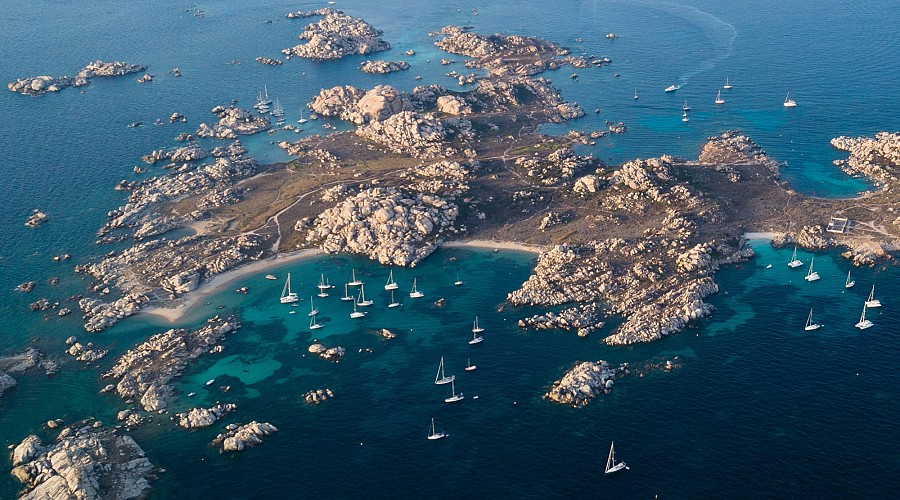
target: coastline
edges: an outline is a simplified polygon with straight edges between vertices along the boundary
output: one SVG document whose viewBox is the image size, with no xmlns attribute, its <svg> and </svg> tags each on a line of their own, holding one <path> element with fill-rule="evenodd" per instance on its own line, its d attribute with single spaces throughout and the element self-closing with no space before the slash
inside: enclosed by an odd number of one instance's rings
<svg viewBox="0 0 900 500">
<path fill-rule="evenodd" d="M 276 265 L 285 264 L 322 254 L 322 250 L 317 248 L 299 250 L 295 252 L 280 254 L 268 259 L 254 262 L 247 265 L 238 267 L 215 276 L 185 296 L 170 302 L 168 306 L 151 306 L 142 310 L 139 314 L 146 314 L 165 319 L 170 323 L 175 323 L 187 314 L 194 305 L 236 280 L 251 274 L 263 272 Z"/>
<path fill-rule="evenodd" d="M 520 251 L 538 254 L 549 248 L 544 246 L 504 241 L 484 240 L 474 239 L 476 240 L 459 241 L 455 241 L 443 243 L 440 247 L 451 248 L 470 247 L 494 249 L 499 249 Z"/>
</svg>

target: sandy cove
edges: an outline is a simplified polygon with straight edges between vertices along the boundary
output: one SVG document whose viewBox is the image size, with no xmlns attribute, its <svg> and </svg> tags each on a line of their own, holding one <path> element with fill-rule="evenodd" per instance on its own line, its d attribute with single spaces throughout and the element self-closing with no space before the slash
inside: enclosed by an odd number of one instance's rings
<svg viewBox="0 0 900 500">
<path fill-rule="evenodd" d="M 243 277 L 258 273 L 263 273 L 273 267 L 298 261 L 324 253 L 320 248 L 299 250 L 295 252 L 280 254 L 273 258 L 252 263 L 215 276 L 187 295 L 165 305 L 147 307 L 142 310 L 142 314 L 153 315 L 164 319 L 170 323 L 175 323 L 185 316 L 193 306 L 219 291 L 223 287 Z M 545 249 L 541 246 L 516 243 L 486 240 L 471 240 L 469 241 L 457 241 L 444 243 L 441 247 L 452 248 L 470 247 L 511 250 L 533 253 L 539 253 Z"/>
<path fill-rule="evenodd" d="M 299 250 L 295 252 L 280 254 L 273 258 L 251 263 L 215 276 L 187 295 L 163 306 L 153 306 L 143 309 L 141 313 L 161 317 L 171 323 L 175 323 L 187 314 L 194 305 L 217 292 L 223 287 L 243 277 L 257 273 L 262 273 L 273 267 L 298 261 L 303 259 L 322 254 L 321 248 Z"/>
</svg>

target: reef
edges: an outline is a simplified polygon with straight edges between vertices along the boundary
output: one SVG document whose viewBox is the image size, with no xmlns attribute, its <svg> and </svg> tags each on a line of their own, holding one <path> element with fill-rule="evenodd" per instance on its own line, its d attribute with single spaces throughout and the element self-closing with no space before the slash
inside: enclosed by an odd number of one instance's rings
<svg viewBox="0 0 900 500">
<path fill-rule="evenodd" d="M 90 84 L 90 79 L 98 77 L 106 77 L 121 76 L 146 70 L 145 66 L 121 62 L 104 62 L 99 60 L 90 63 L 76 73 L 75 77 L 63 76 L 39 76 L 22 78 L 8 84 L 8 90 L 26 95 L 36 96 L 49 92 L 57 92 L 69 87 L 82 87 Z"/>
</svg>

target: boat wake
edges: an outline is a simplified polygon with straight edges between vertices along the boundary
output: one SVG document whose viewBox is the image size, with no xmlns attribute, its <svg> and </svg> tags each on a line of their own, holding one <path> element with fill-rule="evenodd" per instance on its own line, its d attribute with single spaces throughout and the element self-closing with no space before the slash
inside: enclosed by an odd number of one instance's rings
<svg viewBox="0 0 900 500">
<path fill-rule="evenodd" d="M 679 18 L 701 29 L 705 37 L 712 43 L 714 57 L 701 61 L 697 67 L 679 76 L 677 81 L 681 87 L 687 84 L 694 76 L 714 68 L 729 58 L 732 54 L 737 31 L 735 27 L 712 14 L 698 9 L 694 7 L 673 2 L 645 0 L 618 0 L 622 3 L 638 6 L 662 12 Z"/>
</svg>

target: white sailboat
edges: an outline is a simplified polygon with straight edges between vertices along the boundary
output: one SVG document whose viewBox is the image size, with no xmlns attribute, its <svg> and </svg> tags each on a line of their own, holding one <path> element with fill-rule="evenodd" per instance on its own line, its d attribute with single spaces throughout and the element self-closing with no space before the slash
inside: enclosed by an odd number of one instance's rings
<svg viewBox="0 0 900 500">
<path fill-rule="evenodd" d="M 691 111 L 691 108 L 686 100 L 685 100 L 682 108 L 684 112 Z"/>
<path fill-rule="evenodd" d="M 460 273 L 457 273 L 456 280 L 454 283 L 454 286 L 461 286 L 465 283 L 460 279 L 459 274 Z"/>
<path fill-rule="evenodd" d="M 682 122 L 688 122 L 689 120 L 689 118 L 686 111 L 684 111 L 682 117 Z"/>
<path fill-rule="evenodd" d="M 310 297 L 310 311 L 307 316 L 314 316 L 319 313 L 319 309 L 318 308 L 314 306 L 313 297 Z"/>
<path fill-rule="evenodd" d="M 326 284 L 324 274 L 321 274 L 320 281 L 317 287 L 320 291 L 317 295 L 324 298 L 329 296 L 326 290 L 332 287 L 328 284 Z"/>
<path fill-rule="evenodd" d="M 394 292 L 395 291 L 391 290 L 391 302 L 389 303 L 387 307 L 390 308 L 394 308 L 400 306 L 400 303 L 395 300 L 394 296 Z"/>
<path fill-rule="evenodd" d="M 814 261 L 814 257 L 811 258 L 811 263 L 809 268 L 807 276 L 804 277 L 805 280 L 809 282 L 816 281 L 820 279 L 820 278 L 819 274 L 815 271 L 813 269 Z"/>
<path fill-rule="evenodd" d="M 479 333 L 484 331 L 484 328 L 479 327 L 478 321 L 478 317 L 476 315 L 474 322 L 472 332 L 475 333 Z"/>
<path fill-rule="evenodd" d="M 731 85 L 728 77 L 726 77 L 726 81 L 724 85 L 723 84 L 723 89 L 731 89 L 732 87 L 732 85 Z"/>
<path fill-rule="evenodd" d="M 412 298 L 420 298 L 424 296 L 424 293 L 421 292 L 417 290 L 417 280 L 415 277 L 412 289 L 409 295 Z"/>
<path fill-rule="evenodd" d="M 365 297 L 364 290 L 364 286 L 365 285 L 361 286 L 359 295 L 357 300 L 357 304 L 361 307 L 365 307 L 370 306 L 375 303 L 372 299 L 367 300 Z"/>
<path fill-rule="evenodd" d="M 787 264 L 791 269 L 799 267 L 803 265 L 803 262 L 798 259 L 797 258 L 797 246 L 795 245 L 791 261 Z"/>
<path fill-rule="evenodd" d="M 442 355 L 440 362 L 438 370 L 436 375 L 435 382 L 436 385 L 443 385 L 451 382 L 455 380 L 455 374 L 447 377 L 444 372 L 444 359 Z"/>
<path fill-rule="evenodd" d="M 345 294 L 341 298 L 342 301 L 350 301 L 354 300 L 354 297 L 348 295 L 348 284 L 345 283 Z"/>
<path fill-rule="evenodd" d="M 271 112 L 272 116 L 276 118 L 276 125 L 284 125 L 285 122 L 284 117 L 284 112 L 279 100 L 276 98 L 274 106 Z"/>
<path fill-rule="evenodd" d="M 859 322 L 855 324 L 855 327 L 862 330 L 867 329 L 875 325 L 869 320 L 865 318 L 867 306 L 864 303 L 864 308 L 863 308 Z"/>
<path fill-rule="evenodd" d="M 447 434 L 440 432 L 436 432 L 434 418 L 431 418 L 431 431 L 427 437 L 430 440 L 437 440 L 443 438 L 447 436 Z"/>
<path fill-rule="evenodd" d="M 465 398 L 463 393 L 455 394 L 455 381 L 451 381 L 451 397 L 446 398 L 443 400 L 447 403 L 457 402 Z"/>
<path fill-rule="evenodd" d="M 873 285 L 869 296 L 864 305 L 869 308 L 877 308 L 882 306 L 880 300 L 874 298 L 874 285 Z"/>
<path fill-rule="evenodd" d="M 638 99 L 638 95 L 636 91 L 636 88 L 634 91 L 634 100 L 637 100 Z"/>
<path fill-rule="evenodd" d="M 391 269 L 388 280 L 384 287 L 385 290 L 394 290 L 398 288 L 398 284 L 394 281 L 393 275 L 393 271 Z"/>
<path fill-rule="evenodd" d="M 299 300 L 297 293 L 291 291 L 290 281 L 291 281 L 289 272 L 280 298 L 280 303 L 285 304 L 289 304 L 298 302 Z"/>
<path fill-rule="evenodd" d="M 310 330 L 314 330 L 322 328 L 324 325 L 321 324 L 316 321 L 316 316 L 314 313 L 311 317 L 310 326 L 309 325 Z"/>
<path fill-rule="evenodd" d="M 845 288 L 851 288 L 856 285 L 855 284 L 855 280 L 851 280 L 850 271 L 848 271 L 847 279 L 846 280 L 845 284 Z"/>
<path fill-rule="evenodd" d="M 359 286 L 363 284 L 363 282 L 357 279 L 355 275 L 355 269 L 353 269 L 352 272 L 352 278 L 350 282 L 347 284 L 350 286 Z"/>
<path fill-rule="evenodd" d="M 301 108 L 299 115 L 300 117 L 297 121 L 297 123 L 302 124 L 307 122 L 308 120 L 303 117 L 303 112 Z"/>
<path fill-rule="evenodd" d="M 796 107 L 797 105 L 796 101 L 790 98 L 790 92 L 788 92 L 788 93 L 785 100 L 783 104 L 784 107 Z"/>
<path fill-rule="evenodd" d="M 806 331 L 810 331 L 818 329 L 822 326 L 821 325 L 816 323 L 813 323 L 812 318 L 812 313 L 813 311 L 811 307 L 811 309 L 804 329 Z"/>
<path fill-rule="evenodd" d="M 477 332 L 473 332 L 473 339 L 467 342 L 471 345 L 474 345 L 483 342 L 484 338 L 476 333 Z"/>
<path fill-rule="evenodd" d="M 721 92 L 720 89 L 717 93 L 717 96 L 714 102 L 715 102 L 716 105 L 721 105 L 725 103 L 725 100 L 721 98 Z"/>
<path fill-rule="evenodd" d="M 467 365 L 465 369 L 464 370 L 468 372 L 473 371 L 475 371 L 477 367 L 476 365 L 472 365 L 470 361 L 470 358 L 467 358 Z"/>
<path fill-rule="evenodd" d="M 610 452 L 609 453 L 608 458 L 605 469 L 605 474 L 609 474 L 618 471 L 622 469 L 630 469 L 624 462 L 615 463 L 614 446 L 614 442 L 611 442 Z"/>
<path fill-rule="evenodd" d="M 361 318 L 365 316 L 366 314 L 365 312 L 361 312 L 357 310 L 357 305 L 355 301 L 354 302 L 354 309 L 352 313 L 350 313 L 350 318 L 355 319 Z"/>
</svg>

